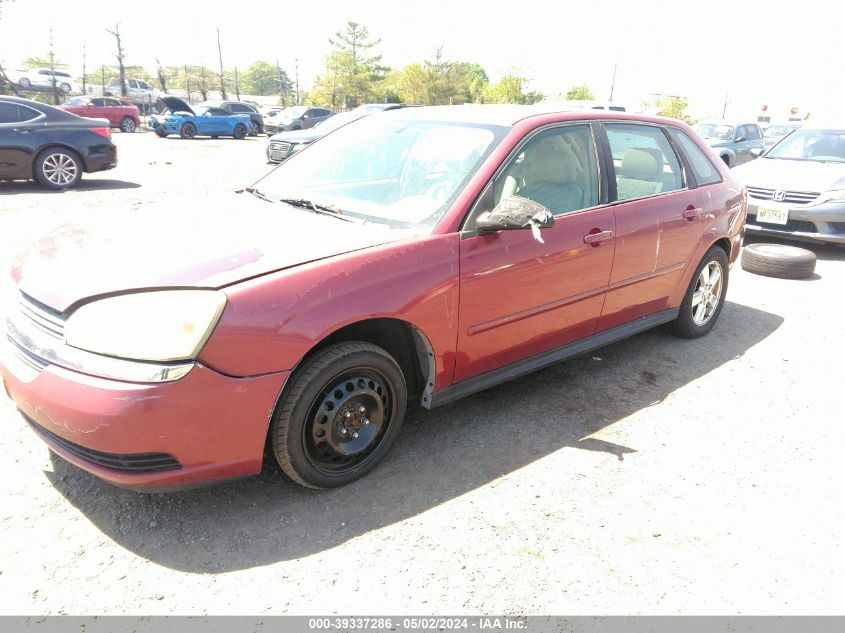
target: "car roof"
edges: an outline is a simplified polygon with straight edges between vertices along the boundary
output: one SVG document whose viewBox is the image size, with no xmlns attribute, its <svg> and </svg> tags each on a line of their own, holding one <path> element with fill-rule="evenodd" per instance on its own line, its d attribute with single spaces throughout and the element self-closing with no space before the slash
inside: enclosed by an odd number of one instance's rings
<svg viewBox="0 0 845 633">
<path fill-rule="evenodd" d="M 659 124 L 683 125 L 682 122 L 664 117 L 650 116 L 603 110 L 575 110 L 547 104 L 522 105 L 506 104 L 470 104 L 466 105 L 408 107 L 389 110 L 389 116 L 406 119 L 447 121 L 485 124 L 512 127 L 524 120 L 536 118 L 546 118 L 553 115 L 559 115 L 559 120 L 594 120 L 599 119 L 623 121 L 648 122 Z"/>
</svg>

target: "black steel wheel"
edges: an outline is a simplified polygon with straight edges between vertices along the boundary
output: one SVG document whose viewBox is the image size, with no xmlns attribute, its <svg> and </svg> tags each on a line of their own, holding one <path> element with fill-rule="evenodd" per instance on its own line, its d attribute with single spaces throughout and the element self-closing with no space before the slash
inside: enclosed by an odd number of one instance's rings
<svg viewBox="0 0 845 633">
<path fill-rule="evenodd" d="M 270 433 L 270 440 L 277 460 L 284 473 L 297 483 L 312 488 L 331 488 L 348 484 L 370 471 L 388 451 L 401 427 L 407 403 L 406 384 L 401 370 L 395 360 L 381 348 L 365 342 L 352 342 L 329 346 L 305 361 L 290 379 L 289 385 L 273 416 Z"/>
<path fill-rule="evenodd" d="M 193 139 L 195 136 L 197 131 L 195 125 L 189 122 L 185 122 L 180 129 L 180 134 L 181 138 L 186 139 Z"/>
<path fill-rule="evenodd" d="M 240 140 L 244 139 L 247 135 L 247 129 L 245 125 L 241 124 L 237 124 L 234 129 L 233 134 L 233 138 Z"/>
</svg>

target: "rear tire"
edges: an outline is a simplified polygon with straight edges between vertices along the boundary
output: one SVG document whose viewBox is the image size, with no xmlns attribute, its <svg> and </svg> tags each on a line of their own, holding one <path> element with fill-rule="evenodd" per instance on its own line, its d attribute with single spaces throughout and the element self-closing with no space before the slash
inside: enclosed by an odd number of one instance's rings
<svg viewBox="0 0 845 633">
<path fill-rule="evenodd" d="M 60 85 L 60 89 L 63 93 L 67 94 L 71 92 L 71 86 L 67 83 L 63 83 Z"/>
<path fill-rule="evenodd" d="M 122 133 L 134 133 L 136 130 L 136 125 L 134 120 L 130 117 L 124 117 L 121 121 L 119 127 Z"/>
<path fill-rule="evenodd" d="M 40 185 L 50 190 L 61 190 L 68 189 L 76 185 L 81 179 L 83 168 L 82 162 L 76 153 L 64 148 L 55 147 L 45 149 L 35 158 L 33 170 L 35 178 Z"/>
<path fill-rule="evenodd" d="M 26 89 L 30 88 L 31 87 L 31 83 L 29 79 L 24 77 L 19 79 L 18 84 L 21 88 Z"/>
<path fill-rule="evenodd" d="M 238 140 L 243 140 L 247 135 L 247 129 L 245 125 L 241 124 L 237 124 L 234 129 L 233 133 L 233 137 Z"/>
<path fill-rule="evenodd" d="M 741 258 L 741 269 L 760 275 L 788 279 L 806 279 L 813 275 L 817 259 L 815 253 L 806 249 L 778 244 L 755 243 L 744 246 Z"/>
<path fill-rule="evenodd" d="M 193 139 L 195 136 L 197 131 L 195 125 L 189 122 L 186 122 L 181 126 L 180 131 L 180 137 L 184 139 Z"/>
<path fill-rule="evenodd" d="M 289 379 L 289 386 L 273 413 L 270 431 L 270 442 L 279 465 L 285 474 L 297 483 L 310 488 L 321 489 L 345 485 L 363 476 L 377 465 L 388 451 L 401 428 L 407 404 L 407 388 L 402 372 L 395 360 L 382 348 L 366 342 L 347 342 L 326 347 L 304 361 Z"/>
<path fill-rule="evenodd" d="M 723 307 L 728 284 L 728 259 L 724 250 L 718 246 L 713 246 L 704 255 L 692 278 L 680 307 L 678 317 L 668 325 L 672 333 L 685 338 L 697 338 L 705 335 L 714 327 Z"/>
</svg>

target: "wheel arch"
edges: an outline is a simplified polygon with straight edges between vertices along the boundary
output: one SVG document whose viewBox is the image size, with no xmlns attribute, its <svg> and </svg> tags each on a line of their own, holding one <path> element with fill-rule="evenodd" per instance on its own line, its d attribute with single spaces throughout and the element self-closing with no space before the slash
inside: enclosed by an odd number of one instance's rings
<svg viewBox="0 0 845 633">
<path fill-rule="evenodd" d="M 430 405 L 435 373 L 435 360 L 433 348 L 427 336 L 415 325 L 405 320 L 389 317 L 375 317 L 352 322 L 339 327 L 325 336 L 308 350 L 293 369 L 292 373 L 307 359 L 326 347 L 338 343 L 354 341 L 369 342 L 382 348 L 394 358 L 399 365 L 405 377 L 409 401 L 417 401 L 424 406 Z"/>
<path fill-rule="evenodd" d="M 35 169 L 38 157 L 47 150 L 54 148 L 59 148 L 73 153 L 80 161 L 82 165 L 82 171 L 87 174 L 88 168 L 87 162 L 83 154 L 75 148 L 65 143 L 59 142 L 52 142 L 45 144 L 32 153 L 31 161 L 29 167 L 29 171 L 33 179 L 35 176 Z"/>
</svg>

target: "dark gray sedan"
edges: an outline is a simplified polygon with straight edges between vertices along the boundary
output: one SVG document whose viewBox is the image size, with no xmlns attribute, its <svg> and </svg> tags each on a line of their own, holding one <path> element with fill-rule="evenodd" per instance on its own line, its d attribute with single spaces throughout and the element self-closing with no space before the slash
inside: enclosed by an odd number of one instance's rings
<svg viewBox="0 0 845 633">
<path fill-rule="evenodd" d="M 703 122 L 694 126 L 696 130 L 713 149 L 716 154 L 730 167 L 742 164 L 752 160 L 765 149 L 762 130 L 757 123 L 716 121 L 717 122 Z"/>
</svg>

